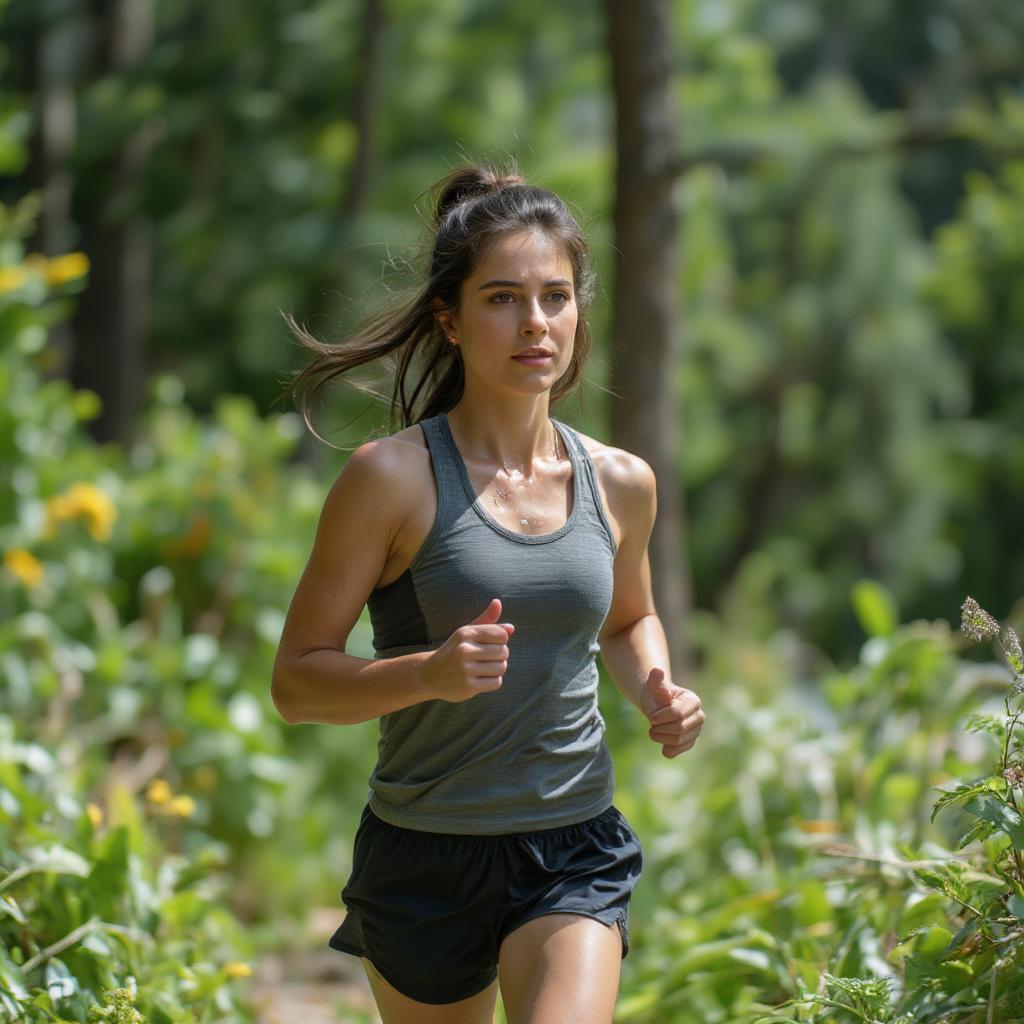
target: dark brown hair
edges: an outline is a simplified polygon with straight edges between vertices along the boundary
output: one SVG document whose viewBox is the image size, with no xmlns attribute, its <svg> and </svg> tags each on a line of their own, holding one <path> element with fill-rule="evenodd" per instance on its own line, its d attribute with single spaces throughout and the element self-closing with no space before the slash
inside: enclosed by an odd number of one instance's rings
<svg viewBox="0 0 1024 1024">
<path fill-rule="evenodd" d="M 487 248 L 498 236 L 537 227 L 560 243 L 573 268 L 575 293 L 579 315 L 571 364 L 552 387 L 551 401 L 559 400 L 578 388 L 591 346 L 586 314 L 594 295 L 595 278 L 585 238 L 565 202 L 551 191 L 527 184 L 513 168 L 503 172 L 487 164 L 471 163 L 456 168 L 420 195 L 437 194 L 427 281 L 401 302 L 370 318 L 340 345 L 322 342 L 296 323 L 291 314 L 281 313 L 298 342 L 316 357 L 290 381 L 285 394 L 302 389 L 301 411 L 307 426 L 317 438 L 329 444 L 314 428 L 309 418 L 313 400 L 324 384 L 358 366 L 384 358 L 394 370 L 394 385 L 390 399 L 362 381 L 349 381 L 356 389 L 390 402 L 390 419 L 404 427 L 453 408 L 463 393 L 464 381 L 461 347 L 449 343 L 435 317 L 434 299 L 456 311 L 462 283 L 472 273 Z M 409 394 L 407 380 L 415 360 L 423 366 Z"/>
</svg>

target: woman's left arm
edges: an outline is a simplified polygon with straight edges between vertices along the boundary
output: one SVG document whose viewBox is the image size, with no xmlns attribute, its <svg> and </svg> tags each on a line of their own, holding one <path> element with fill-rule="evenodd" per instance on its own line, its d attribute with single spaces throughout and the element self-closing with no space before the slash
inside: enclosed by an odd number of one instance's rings
<svg viewBox="0 0 1024 1024">
<path fill-rule="evenodd" d="M 613 596 L 610 608 L 598 637 L 603 662 L 616 687 L 648 718 L 650 739 L 661 744 L 663 756 L 671 758 L 693 747 L 705 720 L 698 694 L 672 681 L 666 635 L 654 606 L 651 584 L 648 545 L 657 512 L 655 475 L 648 464 L 641 458 L 624 452 L 609 460 L 602 478 L 611 508 L 620 527 L 621 538 L 615 555 Z"/>
</svg>

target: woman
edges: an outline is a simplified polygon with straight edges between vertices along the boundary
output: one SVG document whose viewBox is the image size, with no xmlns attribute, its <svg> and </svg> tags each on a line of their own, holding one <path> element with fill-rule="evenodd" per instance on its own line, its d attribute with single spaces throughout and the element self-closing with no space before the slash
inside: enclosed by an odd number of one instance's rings
<svg viewBox="0 0 1024 1024">
<path fill-rule="evenodd" d="M 564 202 L 517 176 L 470 164 L 440 181 L 427 282 L 411 300 L 339 348 L 322 344 L 289 321 L 302 342 L 320 355 L 293 383 L 320 385 L 355 365 L 394 353 L 404 429 L 356 448 L 327 495 L 310 558 L 289 609 L 273 674 L 273 700 L 287 722 L 351 723 L 380 718 L 381 738 L 366 807 L 355 839 L 352 873 L 341 894 L 348 912 L 329 945 L 361 957 L 384 1024 L 484 1024 L 493 1020 L 498 986 L 511 1024 L 611 1021 L 628 935 L 628 903 L 643 861 L 637 836 L 613 804 L 614 774 L 597 705 L 597 651 L 615 683 L 650 721 L 649 735 L 669 758 L 693 747 L 705 719 L 697 694 L 671 682 L 666 641 L 651 595 L 647 545 L 655 514 L 655 478 L 643 459 L 597 442 L 550 416 L 550 404 L 577 386 L 590 347 L 584 316 L 594 290 L 586 244 Z M 343 652 L 364 605 L 369 605 L 376 656 L 368 661 Z M 418 415 L 411 410 L 404 384 L 414 356 L 426 367 L 410 401 L 425 393 Z"/>
</svg>

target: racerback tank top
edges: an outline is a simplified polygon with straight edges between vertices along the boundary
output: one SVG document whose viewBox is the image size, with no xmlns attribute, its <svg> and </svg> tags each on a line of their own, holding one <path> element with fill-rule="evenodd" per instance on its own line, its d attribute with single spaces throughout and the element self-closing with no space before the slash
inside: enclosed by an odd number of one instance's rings
<svg viewBox="0 0 1024 1024">
<path fill-rule="evenodd" d="M 502 687 L 461 702 L 430 700 L 381 716 L 377 763 L 370 779 L 369 807 L 379 818 L 393 825 L 418 830 L 466 834 L 499 834 L 565 826 L 596 816 L 611 804 L 615 788 L 614 768 L 604 740 L 605 724 L 597 705 L 597 636 L 611 604 L 615 543 L 603 506 L 592 459 L 571 427 L 552 417 L 571 459 L 574 501 L 567 522 L 550 534 L 519 534 L 493 519 L 478 498 L 444 413 L 421 421 L 437 486 L 438 506 L 433 528 L 405 573 L 367 598 L 377 659 L 440 648 L 456 629 L 476 619 L 495 596 L 503 602 L 499 621 L 514 623 Z"/>
</svg>

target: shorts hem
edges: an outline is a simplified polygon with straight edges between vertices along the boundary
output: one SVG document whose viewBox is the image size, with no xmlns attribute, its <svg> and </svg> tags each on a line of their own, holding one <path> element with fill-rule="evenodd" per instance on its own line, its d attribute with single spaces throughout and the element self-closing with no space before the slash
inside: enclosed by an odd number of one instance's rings
<svg viewBox="0 0 1024 1024">
<path fill-rule="evenodd" d="M 392 974 L 389 968 L 384 968 L 365 947 L 361 947 L 342 939 L 333 939 L 327 944 L 334 949 L 369 961 L 377 972 L 394 988 L 402 995 L 414 1001 L 432 1005 L 445 1005 L 458 1002 L 476 995 L 488 987 L 497 978 L 497 969 L 493 968 L 466 986 L 439 995 L 436 991 L 430 992 L 409 986 Z"/>
<path fill-rule="evenodd" d="M 391 973 L 389 969 L 385 969 L 371 956 L 366 957 L 385 980 L 402 995 L 414 1001 L 432 1005 L 446 1005 L 462 1001 L 478 994 L 488 987 L 497 976 L 497 968 L 493 969 L 462 988 L 445 992 L 440 994 L 409 986 Z"/>
</svg>

